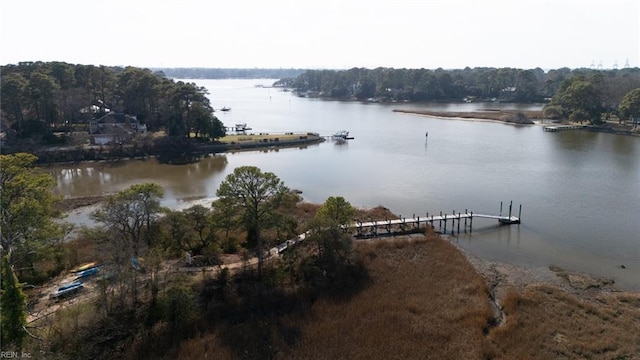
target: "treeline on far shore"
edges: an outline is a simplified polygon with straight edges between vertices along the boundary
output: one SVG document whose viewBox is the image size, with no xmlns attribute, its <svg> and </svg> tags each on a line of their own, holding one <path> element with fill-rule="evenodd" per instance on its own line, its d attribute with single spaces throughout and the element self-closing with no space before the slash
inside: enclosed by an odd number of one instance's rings
<svg viewBox="0 0 640 360">
<path fill-rule="evenodd" d="M 635 130 L 640 118 L 640 68 L 626 68 L 618 70 L 575 69 L 563 68 L 555 70 L 502 68 L 468 68 L 463 69 L 445 70 L 378 68 L 374 69 L 356 68 L 342 71 L 320 70 L 310 70 L 294 78 L 282 79 L 273 86 L 290 88 L 300 96 L 355 100 L 373 102 L 470 102 L 481 101 L 523 103 L 544 103 L 543 116 L 548 119 L 590 123 L 599 126 L 612 118 L 630 122 Z"/>
<path fill-rule="evenodd" d="M 429 69 L 398 69 L 381 67 L 376 69 L 356 68 L 341 71 L 327 70 L 310 70 L 298 76 L 280 80 L 274 85 L 292 88 L 304 96 L 317 96 L 341 99 L 353 98 L 360 100 L 393 101 L 444 101 L 461 102 L 486 101 L 532 103 L 547 102 L 566 86 L 567 82 L 575 78 L 592 79 L 597 91 L 602 96 L 602 105 L 607 108 L 615 108 L 626 93 L 640 86 L 640 68 L 627 68 L 616 70 L 577 69 L 561 68 L 546 71 L 540 68 L 528 69 L 482 67 L 446 70 L 441 68 L 433 70 Z"/>
<path fill-rule="evenodd" d="M 282 68 L 273 69 L 257 68 L 213 68 L 192 67 L 188 68 L 152 68 L 152 70 L 164 73 L 168 77 L 178 79 L 279 79 L 298 76 L 306 71 L 304 69 Z"/>
<path fill-rule="evenodd" d="M 600 125 L 613 118 L 631 122 L 635 128 L 640 118 L 640 67 L 615 70 L 576 69 L 563 68 L 555 70 L 500 68 L 469 68 L 453 70 L 435 69 L 354 68 L 347 70 L 259 69 L 149 69 L 68 64 L 63 62 L 23 62 L 1 66 L 1 113 L 0 130 L 3 149 L 25 151 L 36 145 L 50 146 L 71 145 L 59 134 L 91 131 L 92 124 L 99 128 L 107 114 L 118 114 L 130 119 L 130 126 L 150 132 L 164 132 L 168 137 L 214 142 L 225 135 L 224 124 L 215 116 L 208 89 L 195 83 L 171 78 L 240 77 L 280 78 L 273 86 L 289 88 L 300 96 L 316 96 L 325 98 L 383 102 L 465 102 L 484 101 L 530 103 L 545 103 L 544 118 L 585 122 Z"/>
</svg>

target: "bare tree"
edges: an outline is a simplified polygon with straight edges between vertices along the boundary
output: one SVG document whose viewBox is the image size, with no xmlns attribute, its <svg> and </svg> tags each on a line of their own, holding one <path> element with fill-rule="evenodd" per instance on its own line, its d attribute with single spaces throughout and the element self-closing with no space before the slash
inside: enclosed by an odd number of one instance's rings
<svg viewBox="0 0 640 360">
<path fill-rule="evenodd" d="M 276 210 L 285 197 L 288 190 L 277 176 L 270 172 L 262 172 L 259 168 L 252 166 L 243 166 L 235 169 L 233 173 L 228 175 L 217 190 L 217 195 L 223 199 L 222 203 L 226 204 L 241 214 L 248 234 L 249 243 L 255 243 L 258 257 L 258 271 L 260 278 L 262 275 L 263 259 L 264 255 L 263 240 L 260 235 L 261 229 L 266 226 L 266 220 L 272 212 Z"/>
</svg>

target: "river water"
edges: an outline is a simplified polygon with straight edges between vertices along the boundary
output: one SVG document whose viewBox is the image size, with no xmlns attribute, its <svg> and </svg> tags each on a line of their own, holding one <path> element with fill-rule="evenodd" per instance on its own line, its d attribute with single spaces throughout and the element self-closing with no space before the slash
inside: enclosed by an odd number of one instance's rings
<svg viewBox="0 0 640 360">
<path fill-rule="evenodd" d="M 397 113 L 392 109 L 415 109 L 471 111 L 481 108 L 504 108 L 539 109 L 540 105 L 488 104 L 383 104 L 333 101 L 299 97 L 279 89 L 254 86 L 272 84 L 272 80 L 190 80 L 208 89 L 214 108 L 231 107 L 231 111 L 215 113 L 228 126 L 245 121 L 254 133 L 313 132 L 328 135 L 345 128 L 355 139 L 344 143 L 328 142 L 301 148 L 230 153 L 208 157 L 193 165 L 160 165 L 154 160 L 135 160 L 116 163 L 91 163 L 58 165 L 47 168 L 57 181 L 56 192 L 70 197 L 110 193 L 121 190 L 137 182 L 156 182 L 165 189 L 164 206 L 182 208 L 197 202 L 209 204 L 221 180 L 238 166 L 253 165 L 276 174 L 291 188 L 301 190 L 306 201 L 323 202 L 328 196 L 343 196 L 356 207 L 384 206 L 404 217 L 454 211 L 498 214 L 503 200 L 503 215 L 513 200 L 515 216 L 522 203 L 522 225 L 500 226 L 494 221 L 474 219 L 473 232 L 463 232 L 455 237 L 461 245 L 482 258 L 531 266 L 555 266 L 612 278 L 623 287 L 640 291 L 640 138 L 582 131 L 545 133 L 540 125 L 518 126 L 493 122 L 445 119 Z M 70 221 L 83 222 L 80 218 L 71 217 Z"/>
</svg>

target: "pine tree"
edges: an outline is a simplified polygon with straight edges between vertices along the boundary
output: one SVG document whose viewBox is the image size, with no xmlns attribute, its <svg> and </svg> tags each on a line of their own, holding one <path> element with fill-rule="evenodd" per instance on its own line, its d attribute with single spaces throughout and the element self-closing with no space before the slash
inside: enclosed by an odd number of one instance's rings
<svg viewBox="0 0 640 360">
<path fill-rule="evenodd" d="M 1 338 L 3 350 L 10 344 L 14 345 L 19 349 L 21 348 L 23 339 L 26 334 L 24 327 L 26 324 L 26 297 L 22 290 L 22 284 L 20 284 L 9 262 L 9 254 L 2 257 L 1 281 L 0 300 L 0 318 Z"/>
</svg>

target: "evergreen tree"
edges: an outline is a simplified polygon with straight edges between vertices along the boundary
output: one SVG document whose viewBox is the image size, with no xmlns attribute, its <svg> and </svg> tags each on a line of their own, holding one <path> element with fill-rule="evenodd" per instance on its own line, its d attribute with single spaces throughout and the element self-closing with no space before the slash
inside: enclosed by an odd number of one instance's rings
<svg viewBox="0 0 640 360">
<path fill-rule="evenodd" d="M 9 260 L 10 253 L 2 256 L 0 302 L 0 329 L 1 343 L 3 346 L 2 350 L 7 350 L 7 344 L 13 344 L 17 349 L 21 348 L 23 339 L 26 334 L 24 327 L 26 324 L 27 313 L 26 308 L 26 297 L 22 290 L 22 284 L 20 284 L 14 272 Z"/>
</svg>

